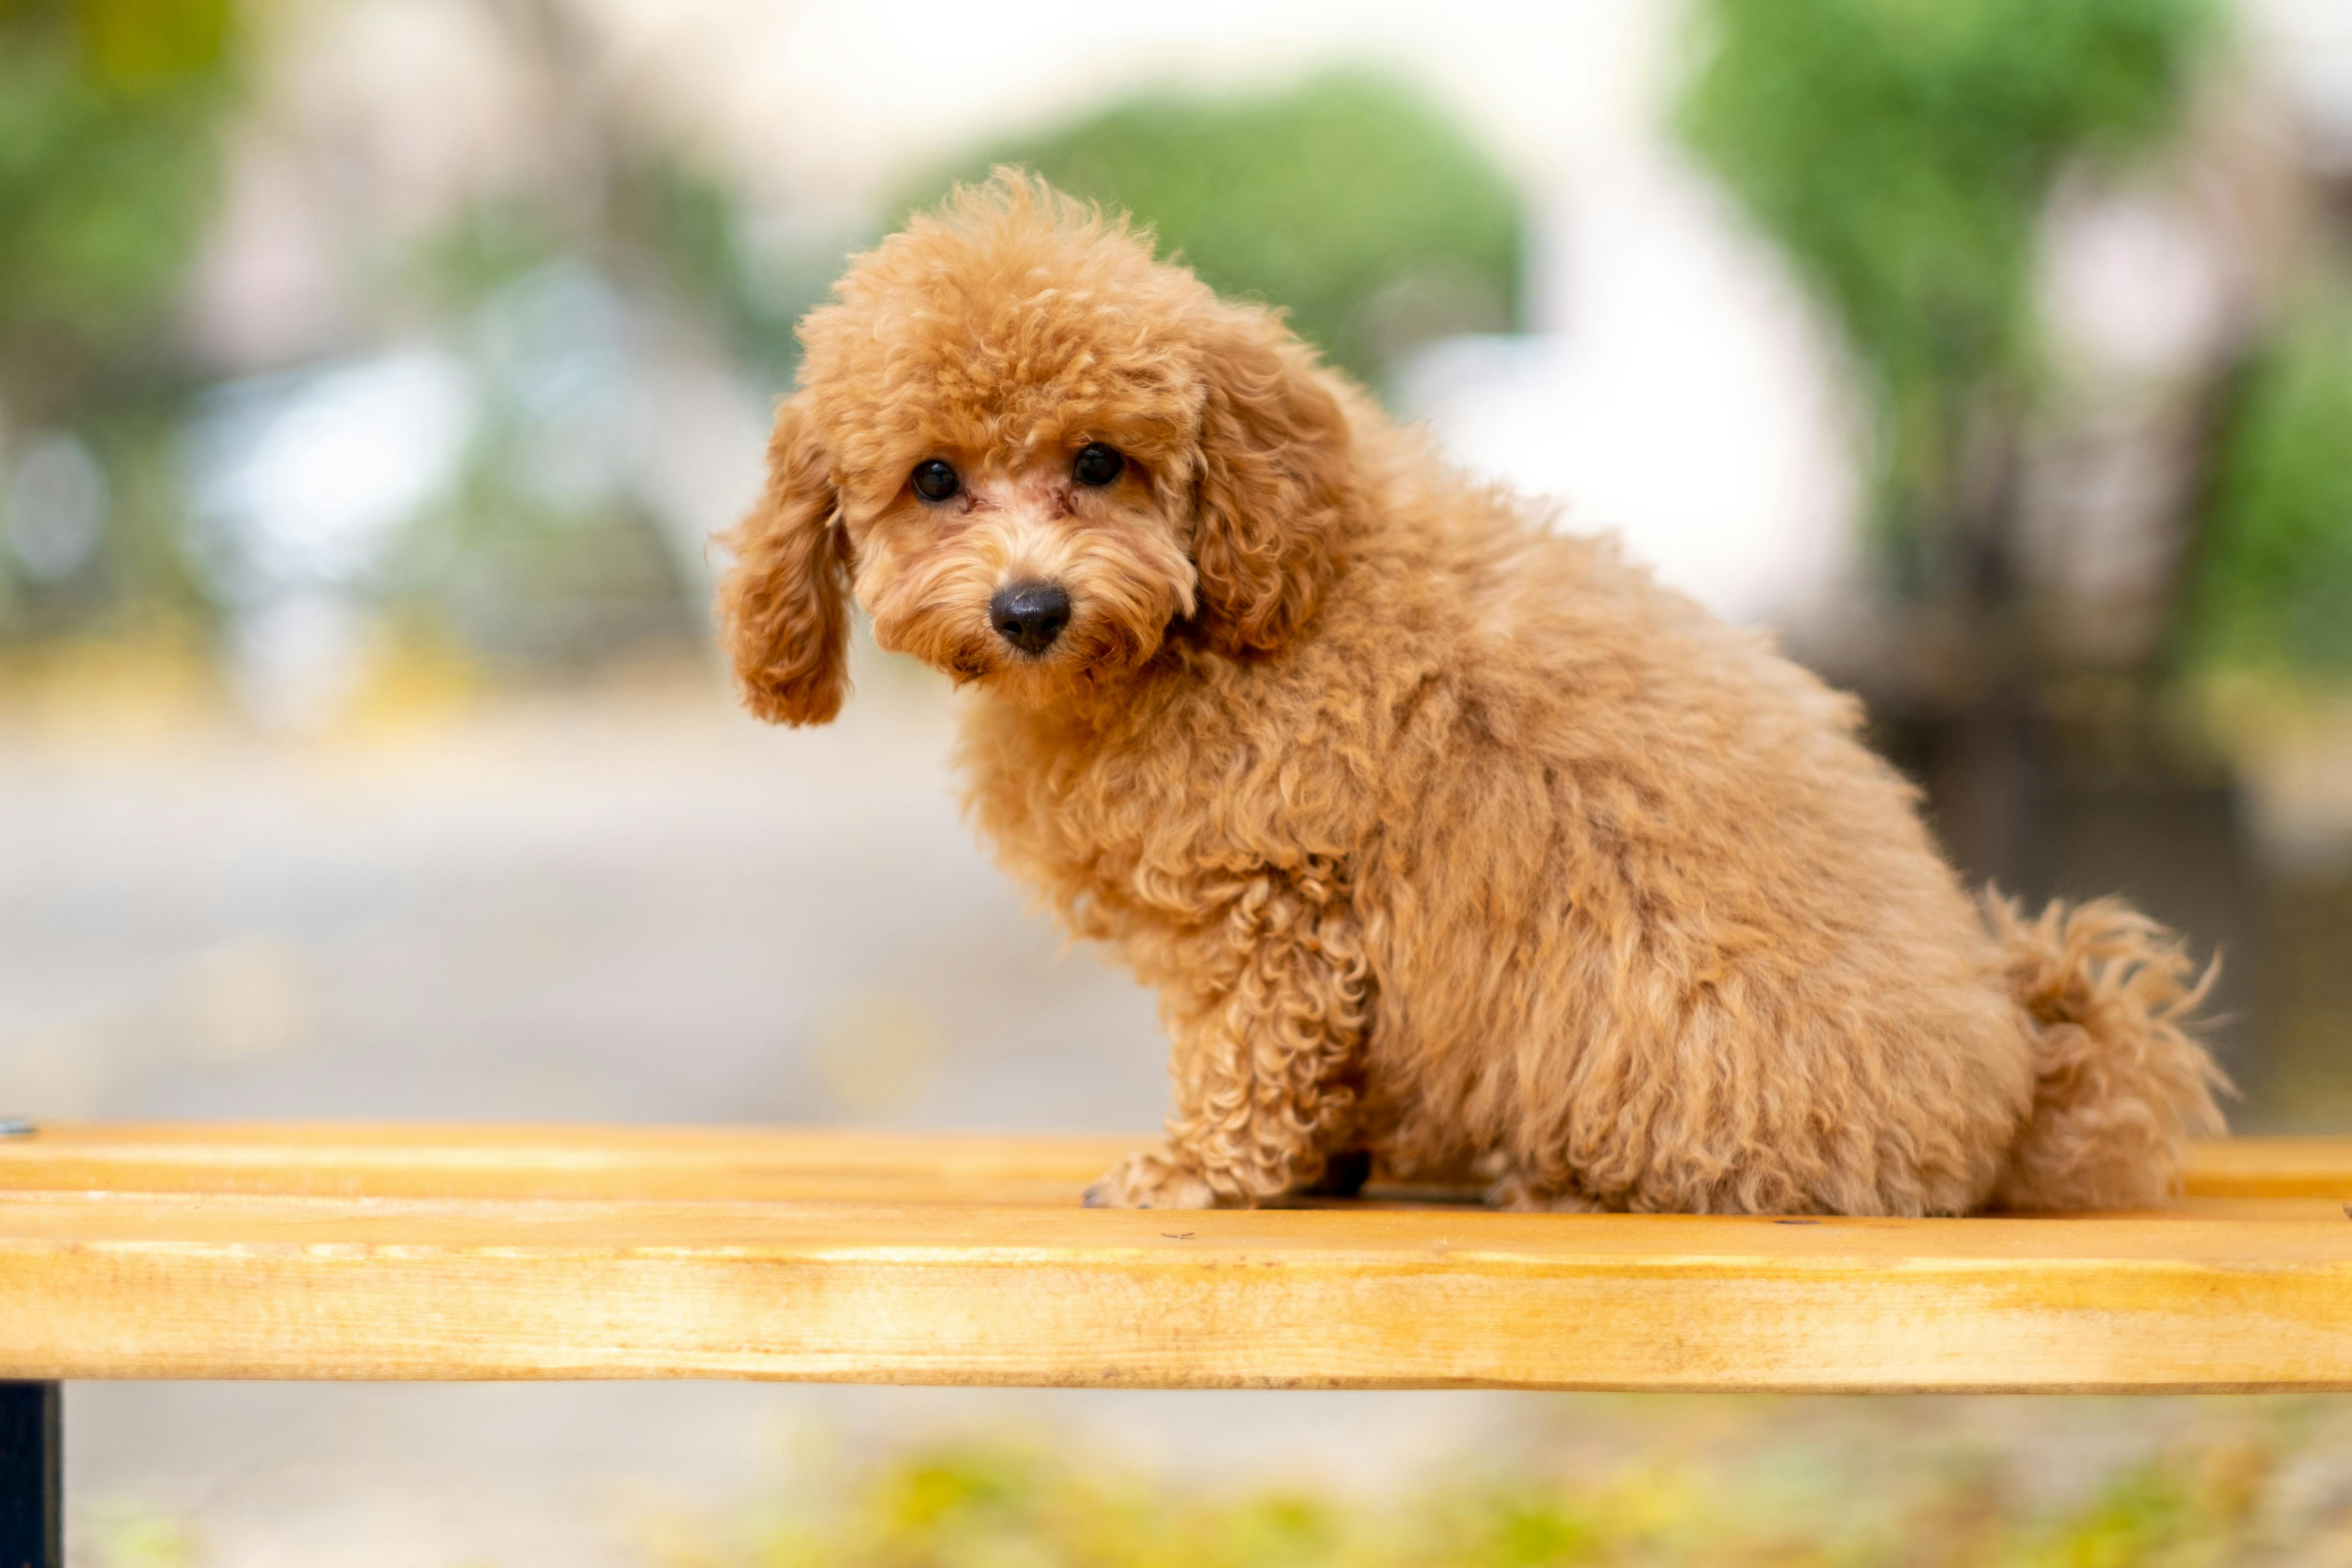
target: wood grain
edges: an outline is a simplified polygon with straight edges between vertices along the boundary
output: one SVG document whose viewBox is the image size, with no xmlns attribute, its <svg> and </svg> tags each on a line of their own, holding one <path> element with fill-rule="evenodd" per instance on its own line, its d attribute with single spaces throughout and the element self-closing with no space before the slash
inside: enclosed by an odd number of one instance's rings
<svg viewBox="0 0 2352 1568">
<path fill-rule="evenodd" d="M 960 1138 L 726 1131 L 310 1127 L 59 1128 L 0 1149 L 0 1377 L 533 1378 L 688 1376 L 1182 1387 L 1493 1386 L 1669 1389 L 2142 1391 L 2352 1388 L 2352 1143 L 2229 1144 L 2200 1158 L 2193 1195 L 2160 1214 L 1909 1222 L 1492 1214 L 1466 1206 L 1140 1214 L 1075 1208 L 1076 1191 L 1131 1140 Z"/>
<path fill-rule="evenodd" d="M 30 1140 L 0 1141 L 0 1192 L 27 1189 L 236 1193 L 361 1196 L 526 1197 L 553 1199 L 704 1197 L 1012 1205 L 1069 1205 L 1118 1158 L 1151 1142 L 1150 1134 L 1017 1136 L 795 1129 L 365 1123 L 163 1123 L 49 1125 Z"/>
<path fill-rule="evenodd" d="M 352 1196 L 677 1197 L 907 1202 L 989 1205 L 1068 1204 L 1118 1157 L 1152 1141 L 1150 1135 L 902 1133 L 845 1130 L 337 1122 L 269 1123 L 154 1122 L 50 1125 L 31 1140 L 0 1141 L 0 1192 L 29 1189 L 282 1194 Z M 2187 1177 L 2189 1196 L 2352 1198 L 2352 1138 L 2242 1139 L 2199 1147 Z"/>
</svg>

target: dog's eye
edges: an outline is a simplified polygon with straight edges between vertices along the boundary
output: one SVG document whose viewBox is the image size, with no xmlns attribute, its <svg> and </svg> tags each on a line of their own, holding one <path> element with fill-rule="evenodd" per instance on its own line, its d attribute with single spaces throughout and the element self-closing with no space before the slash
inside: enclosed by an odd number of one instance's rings
<svg viewBox="0 0 2352 1568">
<path fill-rule="evenodd" d="M 1085 447 L 1076 455 L 1073 468 L 1073 477 L 1080 483 L 1095 487 L 1106 486 L 1116 480 L 1124 469 L 1124 458 L 1116 448 L 1096 442 Z"/>
<path fill-rule="evenodd" d="M 919 464 L 913 470 L 910 482 L 917 493 L 924 499 L 932 501 L 944 501 L 956 494 L 960 488 L 960 479 L 954 468 L 943 460 L 930 459 Z"/>
</svg>

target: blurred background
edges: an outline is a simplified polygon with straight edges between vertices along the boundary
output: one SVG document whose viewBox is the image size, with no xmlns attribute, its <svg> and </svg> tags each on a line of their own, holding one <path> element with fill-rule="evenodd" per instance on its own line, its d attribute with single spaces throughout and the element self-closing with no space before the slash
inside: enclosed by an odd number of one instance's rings
<svg viewBox="0 0 2352 1568">
<path fill-rule="evenodd" d="M 1568 0 L 1535 6 L 1270 0 L 1110 7 L 1056 0 L 0 0 L 0 1110 L 37 1117 L 427 1117 L 1149 1129 L 1165 1097 L 1151 998 L 1027 912 L 960 826 L 940 763 L 953 715 L 942 681 L 861 646 L 857 696 L 832 730 L 766 732 L 734 710 L 709 642 L 709 536 L 746 503 L 800 312 L 906 211 L 1006 160 L 1138 216 L 1220 289 L 1260 297 L 1465 463 L 1566 502 L 1565 527 L 1616 530 L 1665 577 L 1867 698 L 1876 742 L 1926 788 L 1938 833 L 1968 873 L 2035 897 L 2124 891 L 2224 959 L 2218 1029 L 2246 1131 L 2352 1132 L 2352 6 L 2336 0 Z M 2352 1418 L 2339 1402 L 1728 1401 L 1465 1395 L 1111 1395 L 658 1385 L 479 1388 L 118 1385 L 71 1391 L 78 1564 L 194 1565 L 1767 1562 L 2352 1562 Z"/>
</svg>

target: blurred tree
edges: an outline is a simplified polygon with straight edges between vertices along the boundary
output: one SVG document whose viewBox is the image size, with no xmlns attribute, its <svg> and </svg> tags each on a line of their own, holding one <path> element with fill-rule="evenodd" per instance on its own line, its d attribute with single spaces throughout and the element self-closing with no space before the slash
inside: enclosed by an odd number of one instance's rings
<svg viewBox="0 0 2352 1568">
<path fill-rule="evenodd" d="M 2214 0 L 1701 0 L 1707 52 L 1682 106 L 1685 135 L 1765 230 L 1783 247 L 1832 310 L 1876 401 L 1876 534 L 1903 589 L 1932 596 L 1953 579 L 2005 574 L 2003 525 L 2018 422 L 2032 400 L 2036 346 L 2032 299 L 2039 227 L 2056 177 L 2072 160 L 2144 149 L 2178 123 L 2199 49 L 2217 31 Z"/>
<path fill-rule="evenodd" d="M 367 200 L 365 160 L 294 162 L 295 189 L 330 215 L 351 292 L 340 342 L 307 344 L 313 362 L 215 387 L 183 331 L 189 279 L 224 187 L 225 122 L 248 100 L 247 58 L 283 11 L 240 11 L 231 0 L 0 0 L 0 642 L 226 619 L 231 646 L 259 601 L 300 585 L 345 595 L 361 614 L 387 610 L 425 645 L 454 642 L 489 660 L 562 664 L 701 636 L 699 542 L 670 538 L 646 496 L 635 393 L 653 355 L 705 365 L 729 352 L 770 383 L 789 373 L 792 321 L 807 300 L 751 263 L 739 204 L 630 110 L 594 58 L 591 22 L 565 0 L 522 0 L 481 7 L 549 142 L 567 150 L 517 178 L 486 182 L 422 239 Z M 469 424 L 460 471 L 363 566 L 338 565 L 333 583 L 279 583 L 254 566 L 256 521 L 205 515 L 205 464 L 232 407 L 322 416 L 320 399 L 365 368 L 421 350 L 465 379 Z M 311 149 L 336 134 L 333 111 L 312 106 L 285 118 Z M 269 74 L 279 86 L 304 68 L 299 50 Z M 259 441 L 273 421 L 255 414 L 237 440 Z"/>
<path fill-rule="evenodd" d="M 590 18 L 563 0 L 525 0 L 496 9 L 501 39 L 536 86 L 541 131 L 568 153 L 467 204 L 409 255 L 380 306 L 440 323 L 466 363 L 478 401 L 464 468 L 453 493 L 409 529 L 369 590 L 378 600 L 484 663 L 514 670 L 586 666 L 619 656 L 707 647 L 703 538 L 713 519 L 681 515 L 652 475 L 665 433 L 645 391 L 667 364 L 731 373 L 761 389 L 787 384 L 798 353 L 793 325 L 830 283 L 840 252 L 830 246 L 810 274 L 759 252 L 740 195 L 686 154 L 599 66 Z"/>
<path fill-rule="evenodd" d="M 186 608 L 198 602 L 171 542 L 173 487 L 156 479 L 173 416 L 194 384 L 171 319 L 215 196 L 221 163 L 216 128 L 235 99 L 236 31 L 226 0 L 24 0 L 0 6 L 0 434 L 31 452 L 0 453 L 0 636 L 36 634 L 100 613 L 117 601 L 161 598 Z"/>
<path fill-rule="evenodd" d="M 1292 324 L 1342 368 L 1373 386 L 1399 353 L 1423 339 L 1458 331 L 1507 330 L 1518 317 L 1523 222 L 1519 195 L 1490 158 L 1412 89 L 1381 77 L 1342 72 L 1270 97 L 1209 100 L 1166 95 L 1143 96 L 1047 135 L 1002 143 L 920 184 L 900 212 L 937 201 L 952 180 L 980 181 L 995 163 L 1018 163 L 1076 196 L 1129 212 L 1155 229 L 1163 253 L 1175 252 L 1222 293 L 1258 297 L 1286 309 Z"/>
<path fill-rule="evenodd" d="M 684 161 L 654 147 L 635 161 L 620 191 L 625 225 L 646 239 L 648 261 L 666 292 L 682 301 L 690 301 L 736 361 L 763 386 L 788 386 L 800 353 L 795 330 L 799 316 L 824 298 L 840 266 L 840 255 L 822 239 L 789 248 L 754 245 L 747 214 L 736 192 Z"/>
<path fill-rule="evenodd" d="M 1924 776 L 1945 840 L 1967 871 L 2032 893 L 2055 879 L 2042 698 L 2056 671 L 2037 668 L 2025 631 L 2020 563 L 2020 478 L 2025 438 L 2042 389 L 2034 296 L 2043 219 L 2061 173 L 2086 160 L 2114 160 L 2151 148 L 2181 121 L 2195 66 L 2218 30 L 2217 0 L 1698 0 L 1704 52 L 1680 108 L 1683 134 L 1824 300 L 1842 331 L 1874 417 L 1872 540 L 1899 614 L 1896 636 L 1848 673 L 1866 688 L 1888 749 Z"/>
</svg>

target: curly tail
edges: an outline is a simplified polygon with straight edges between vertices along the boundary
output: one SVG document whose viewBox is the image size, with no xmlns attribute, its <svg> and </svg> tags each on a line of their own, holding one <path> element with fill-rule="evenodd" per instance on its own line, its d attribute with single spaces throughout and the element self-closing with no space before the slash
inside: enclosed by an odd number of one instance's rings
<svg viewBox="0 0 2352 1568">
<path fill-rule="evenodd" d="M 2024 919 L 2017 903 L 1988 889 L 1983 906 L 2010 991 L 2032 1021 L 2036 1083 L 2033 1106 L 1992 1202 L 2011 1209 L 2085 1210 L 2140 1207 L 2160 1203 L 2176 1188 L 2189 1142 L 2224 1131 L 2214 1091 L 2231 1092 L 2227 1079 L 2192 1033 L 2192 1015 L 2218 974 L 2218 959 L 2199 976 L 2180 938 L 2116 898 L 2073 906 L 2053 900 L 2036 920 Z"/>
</svg>

